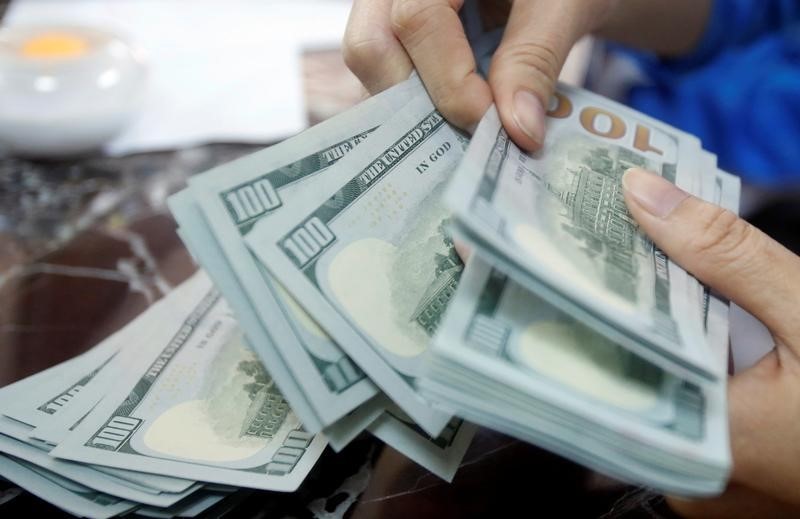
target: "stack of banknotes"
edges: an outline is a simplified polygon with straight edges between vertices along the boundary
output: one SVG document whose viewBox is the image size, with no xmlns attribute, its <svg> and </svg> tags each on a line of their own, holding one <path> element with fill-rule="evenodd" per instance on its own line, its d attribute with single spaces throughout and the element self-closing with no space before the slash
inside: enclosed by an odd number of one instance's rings
<svg viewBox="0 0 800 519">
<path fill-rule="evenodd" d="M 471 139 L 448 124 L 436 110 L 420 81 L 415 77 L 284 143 L 190 179 L 189 188 L 170 200 L 186 244 L 229 301 L 249 345 L 260 358 L 307 431 L 324 434 L 336 450 L 365 428 L 414 460 L 449 479 L 473 430 L 463 420 L 519 437 L 618 478 L 683 495 L 713 494 L 722 490 L 730 465 L 726 413 L 727 305 L 669 259 L 641 233 L 627 211 L 621 191 L 621 175 L 633 165 L 653 170 L 691 193 L 736 210 L 739 194 L 738 179 L 717 170 L 715 156 L 703 151 L 697 139 L 589 92 L 561 85 L 550 107 L 547 142 L 538 154 L 524 153 L 508 138 L 494 109 L 489 110 Z M 465 267 L 454 245 L 460 241 L 472 252 Z M 453 464 L 438 456 L 435 446 L 450 448 Z"/>
<path fill-rule="evenodd" d="M 197 514 L 240 487 L 292 492 L 303 481 L 327 444 L 338 451 L 365 430 L 447 481 L 455 475 L 477 425 L 501 431 L 628 482 L 686 496 L 716 494 L 724 487 L 730 465 L 726 409 L 728 306 L 672 261 L 640 232 L 624 205 L 620 176 L 632 166 L 649 168 L 692 194 L 736 211 L 739 197 L 739 180 L 721 171 L 696 138 L 590 92 L 562 85 L 552 100 L 544 149 L 534 154 L 523 152 L 509 139 L 492 107 L 471 138 L 453 127 L 437 112 L 419 79 L 413 77 L 350 110 L 277 145 L 191 178 L 188 187 L 168 200 L 182 238 L 202 270 L 122 330 L 86 354 L 5 388 L 0 392 L 0 475 L 77 515 L 105 517 L 133 510 L 156 517 Z"/>
<path fill-rule="evenodd" d="M 701 149 L 698 140 L 607 100 L 563 86 L 551 105 L 544 151 L 532 155 L 519 150 L 507 136 L 493 108 L 485 115 L 446 190 L 445 205 L 452 213 L 454 237 L 468 243 L 473 252 L 428 354 L 426 371 L 418 386 L 424 397 L 453 409 L 458 416 L 526 440 L 624 480 L 642 483 L 665 492 L 687 495 L 720 493 L 730 466 L 725 397 L 728 341 L 728 306 L 668 258 L 640 232 L 626 209 L 620 178 L 631 167 L 647 168 L 699 197 L 737 211 L 740 186 L 737 178 L 716 169 L 716 158 Z"/>
</svg>

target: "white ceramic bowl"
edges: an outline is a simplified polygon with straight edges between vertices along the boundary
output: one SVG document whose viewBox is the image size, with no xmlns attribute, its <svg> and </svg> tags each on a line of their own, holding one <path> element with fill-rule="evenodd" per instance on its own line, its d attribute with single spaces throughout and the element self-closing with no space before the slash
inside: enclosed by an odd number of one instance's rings
<svg viewBox="0 0 800 519">
<path fill-rule="evenodd" d="M 0 27 L 0 148 L 17 155 L 51 158 L 81 154 L 97 149 L 119 132 L 139 109 L 146 85 L 146 70 L 141 54 L 119 36 L 97 29 L 74 26 L 20 26 L 16 27 Z"/>
</svg>

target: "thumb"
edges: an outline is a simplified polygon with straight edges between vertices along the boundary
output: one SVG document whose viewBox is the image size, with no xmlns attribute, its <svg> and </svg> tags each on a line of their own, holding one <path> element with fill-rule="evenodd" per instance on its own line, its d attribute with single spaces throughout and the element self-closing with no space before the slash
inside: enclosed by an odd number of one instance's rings
<svg viewBox="0 0 800 519">
<path fill-rule="evenodd" d="M 768 236 L 731 212 L 693 197 L 656 174 L 635 168 L 627 171 L 622 178 L 625 199 L 629 210 L 643 231 L 674 261 L 701 281 L 743 307 L 763 322 L 775 336 L 800 353 L 800 321 L 796 315 L 800 306 L 800 259 Z"/>
<path fill-rule="evenodd" d="M 590 2 L 576 2 L 568 0 L 529 0 L 514 2 L 503 38 L 492 60 L 489 73 L 489 82 L 504 127 L 514 141 L 521 147 L 530 151 L 540 148 L 544 140 L 545 128 L 545 115 L 561 69 L 572 46 L 591 27 L 587 20 Z"/>
</svg>

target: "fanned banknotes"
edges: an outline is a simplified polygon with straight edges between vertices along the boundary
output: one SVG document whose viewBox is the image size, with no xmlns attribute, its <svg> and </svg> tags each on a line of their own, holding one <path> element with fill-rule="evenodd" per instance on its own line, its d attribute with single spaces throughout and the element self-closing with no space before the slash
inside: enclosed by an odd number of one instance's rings
<svg viewBox="0 0 800 519">
<path fill-rule="evenodd" d="M 708 381 L 698 384 L 680 379 L 614 343 L 517 284 L 478 257 L 471 259 L 456 297 L 436 341 L 427 376 L 420 382 L 425 395 L 451 406 L 459 416 L 550 449 L 576 461 L 622 479 L 683 495 L 708 495 L 722 491 L 730 464 L 724 385 Z"/>
<path fill-rule="evenodd" d="M 159 509 L 172 507 L 180 503 L 186 508 L 195 502 L 195 493 L 203 486 L 193 480 L 61 460 L 50 455 L 54 444 L 37 439 L 36 430 L 50 431 L 59 440 L 69 435 L 71 429 L 107 392 L 125 365 L 126 359 L 138 354 L 138 348 L 154 327 L 165 325 L 167 310 L 189 306 L 185 296 L 197 282 L 196 278 L 153 305 L 132 323 L 110 337 L 93 350 L 0 390 L 0 413 L 7 416 L 0 416 L 0 451 L 14 462 L 5 465 L 12 473 L 9 479 L 17 481 L 37 495 L 59 507 L 75 514 L 91 517 L 106 517 L 119 513 L 117 503 L 125 503 L 127 509 L 144 505 Z M 35 429 L 27 421 L 39 424 Z M 10 419 L 8 415 L 14 416 L 25 420 Z"/>
<path fill-rule="evenodd" d="M 512 142 L 501 125 L 496 109 L 491 108 L 481 122 L 445 198 L 457 221 L 457 232 L 492 262 L 513 270 L 513 279 L 618 343 L 681 377 L 719 379 L 726 371 L 712 354 L 703 334 L 702 308 L 696 296 L 699 285 L 689 274 L 668 259 L 638 228 L 628 212 L 622 195 L 621 176 L 630 166 L 651 169 L 689 192 L 699 193 L 701 151 L 696 138 L 588 92 L 561 85 L 548 114 L 548 133 L 542 150 L 534 154 L 525 153 Z"/>
<path fill-rule="evenodd" d="M 368 147 L 358 148 L 326 176 L 327 188 L 307 192 L 290 203 L 280 215 L 256 227 L 246 240 L 252 251 L 321 326 L 327 330 L 384 392 L 425 431 L 436 436 L 449 420 L 449 415 L 433 409 L 414 392 L 413 385 L 429 341 L 457 284 L 462 267 L 447 230 L 449 215 L 441 205 L 441 196 L 448 179 L 462 155 L 463 139 L 434 108 L 424 92 L 370 137 Z"/>
<path fill-rule="evenodd" d="M 361 370 L 339 347 L 334 337 L 321 327 L 285 288 L 283 280 L 278 280 L 246 250 L 244 239 L 257 227 L 269 226 L 294 204 L 301 194 L 333 188 L 339 163 L 389 129 L 378 128 L 412 100 L 418 98 L 431 105 L 420 81 L 413 76 L 409 81 L 388 90 L 353 109 L 281 144 L 198 176 L 190 182 L 190 188 L 170 198 L 170 208 L 181 226 L 179 233 L 197 262 L 204 266 L 231 304 L 248 343 L 270 369 L 278 386 L 309 432 L 322 429 L 334 450 L 339 450 L 380 416 L 388 400 L 379 395 L 363 401 L 372 394 Z M 388 443 L 443 478 L 449 479 L 463 454 L 463 449 L 439 448 L 442 438 L 429 436 L 424 431 L 447 434 L 458 445 L 467 445 L 471 427 L 459 427 L 443 430 L 448 416 L 422 405 L 426 412 L 438 417 L 431 427 L 410 427 L 388 414 L 381 419 L 380 433 Z"/>
<path fill-rule="evenodd" d="M 132 510 L 153 517 L 200 513 L 238 486 L 292 492 L 305 478 L 327 444 L 338 451 L 365 430 L 445 480 L 453 479 L 478 425 L 502 431 L 621 479 L 681 495 L 712 495 L 723 489 L 730 466 L 726 395 L 728 304 L 671 261 L 640 232 L 623 203 L 620 180 L 628 166 L 649 168 L 691 193 L 736 212 L 739 196 L 739 179 L 716 169 L 716 159 L 693 137 L 586 91 L 561 85 L 550 107 L 547 138 L 540 153 L 524 154 L 507 136 L 493 107 L 487 112 L 472 139 L 450 125 L 435 108 L 418 78 L 413 78 L 287 141 L 199 175 L 168 201 L 185 245 L 203 270 L 88 353 L 0 390 L 0 474 L 74 514 L 103 518 Z M 472 255 L 466 269 L 454 246 L 454 238 L 471 243 Z M 484 67 L 501 32 L 476 47 Z"/>
<path fill-rule="evenodd" d="M 207 280 L 192 287 L 195 306 L 188 312 L 175 312 L 169 318 L 176 326 L 162 328 L 153 333 L 116 386 L 52 453 L 57 458 L 237 486 L 292 492 L 301 483 L 325 447 L 324 437 L 306 432 L 276 387 L 269 373 L 246 345 L 226 303 Z"/>
<path fill-rule="evenodd" d="M 194 201 L 204 218 L 181 218 L 181 226 L 187 233 L 196 233 L 198 226 L 207 227 L 201 246 L 218 248 L 227 266 L 208 270 L 227 297 L 246 329 L 251 346 L 269 363 L 280 362 L 287 368 L 280 373 L 278 381 L 291 401 L 305 399 L 308 405 L 294 404 L 310 431 L 315 431 L 332 424 L 376 394 L 375 386 L 331 338 L 252 256 L 243 240 L 259 222 L 270 221 L 292 203 L 300 190 L 318 190 L 322 173 L 364 142 L 376 129 L 409 100 L 418 87 L 413 83 L 406 83 L 366 102 L 352 110 L 282 143 L 192 179 L 190 191 L 183 196 Z M 203 264 L 209 255 L 198 251 L 197 258 Z M 293 380 L 301 380 L 304 384 L 295 390 Z"/>
</svg>

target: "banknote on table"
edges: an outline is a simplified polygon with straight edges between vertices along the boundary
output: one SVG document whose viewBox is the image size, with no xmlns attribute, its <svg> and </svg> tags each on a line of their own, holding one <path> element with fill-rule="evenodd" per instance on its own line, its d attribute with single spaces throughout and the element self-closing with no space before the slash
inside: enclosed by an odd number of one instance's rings
<svg viewBox="0 0 800 519">
<path fill-rule="evenodd" d="M 213 270 L 215 283 L 226 283 L 236 283 L 234 275 L 219 248 L 215 246 L 213 236 L 207 227 L 195 224 L 205 219 L 187 189 L 169 198 L 169 202 L 171 211 L 179 223 L 193 221 L 194 225 L 179 228 L 178 232 L 184 243 L 199 264 L 201 256 L 206 268 Z M 308 399 L 303 385 L 291 375 L 282 357 L 276 350 L 261 347 L 260 358 L 269 368 L 284 397 L 290 404 L 292 409 L 306 428 L 303 416 L 309 418 L 313 424 L 318 424 L 318 419 Z M 383 409 L 382 401 L 377 397 L 373 397 L 323 429 L 329 444 L 337 451 L 341 450 L 379 416 Z M 245 340 L 253 351 L 251 337 L 244 336 Z M 297 408 L 303 409 L 303 413 L 297 412 Z"/>
<path fill-rule="evenodd" d="M 145 504 L 155 507 L 168 507 L 191 496 L 201 486 L 192 481 L 127 471 L 104 471 L 98 467 L 59 460 L 49 456 L 50 445 L 30 439 L 32 428 L 24 423 L 0 415 L 0 452 L 11 456 L 57 484 L 68 480 L 83 489 L 89 488 L 96 493 L 140 504 Z M 27 402 L 30 408 L 34 409 L 42 403 L 57 401 L 50 396 L 67 394 L 65 388 L 75 388 L 74 381 L 86 381 L 86 374 L 96 372 L 100 365 L 108 366 L 107 355 L 101 350 L 102 355 L 85 354 L 35 375 L 0 389 L 0 414 L 10 402 L 19 410 L 19 402 Z M 62 493 L 53 493 L 44 498 L 56 506 L 67 509 L 71 499 L 64 501 Z M 73 400 L 63 400 L 51 416 L 58 416 L 68 408 Z M 152 315 L 148 310 L 146 320 L 153 324 Z M 68 485 L 64 489 L 73 493 L 74 488 Z M 125 335 L 125 328 L 114 336 Z M 134 348 L 139 344 L 133 343 Z"/>
<path fill-rule="evenodd" d="M 91 466 L 74 463 L 56 459 L 49 455 L 47 451 L 38 449 L 12 437 L 5 435 L 9 430 L 9 423 L 2 423 L 0 427 L 4 434 L 0 435 L 0 452 L 26 462 L 49 474 L 53 474 L 77 483 L 101 493 L 141 504 L 145 504 L 156 507 L 168 507 L 180 501 L 189 496 L 199 489 L 201 485 L 195 484 L 180 492 L 173 493 L 156 491 L 98 471 Z"/>
<path fill-rule="evenodd" d="M 477 255 L 471 257 L 454 300 L 436 337 L 420 387 L 424 395 L 455 410 L 459 416 L 541 446 L 604 473 L 631 482 L 682 495 L 706 495 L 719 493 L 724 487 L 730 465 L 724 378 L 716 381 L 703 380 L 699 384 L 679 378 L 613 342 L 514 281 Z M 727 341 L 727 336 L 713 339 Z"/>
<path fill-rule="evenodd" d="M 197 226 L 207 226 L 214 236 L 205 247 L 217 247 L 232 272 L 220 277 L 216 268 L 206 268 L 233 307 L 253 347 L 271 367 L 274 363 L 276 351 L 282 358 L 286 373 L 275 371 L 276 380 L 293 407 L 301 389 L 315 416 L 298 406 L 298 413 L 309 431 L 317 432 L 353 411 L 377 392 L 375 386 L 331 338 L 253 257 L 243 241 L 258 222 L 270 221 L 288 207 L 300 191 L 317 191 L 325 171 L 357 147 L 422 88 L 419 80 L 410 80 L 362 103 L 353 109 L 275 146 L 192 178 L 189 192 L 205 218 L 181 219 L 181 227 L 192 233 Z M 205 254 L 201 251 L 197 260 L 205 266 Z M 301 384 L 288 380 L 290 375 Z"/>
<path fill-rule="evenodd" d="M 32 376 L 29 382 L 37 390 L 31 396 L 39 400 L 28 398 L 4 403 L 2 411 L 4 415 L 34 427 L 42 426 L 52 421 L 54 417 L 62 412 L 72 399 L 80 393 L 99 370 L 110 361 L 119 350 L 122 344 L 120 335 L 116 334 L 84 354 Z M 98 368 L 88 373 L 80 368 L 88 363 Z"/>
<path fill-rule="evenodd" d="M 24 384 L 32 389 L 26 398 L 17 399 L 13 404 L 2 406 L 2 414 L 36 428 L 31 432 L 31 438 L 55 445 L 68 432 L 70 427 L 83 417 L 105 394 L 104 388 L 112 382 L 116 371 L 113 366 L 117 360 L 117 355 L 126 345 L 139 344 L 148 333 L 150 328 L 160 322 L 159 312 L 163 305 L 175 304 L 175 298 L 180 296 L 179 289 L 151 305 L 144 313 L 85 353 L 25 379 Z"/>
<path fill-rule="evenodd" d="M 138 507 L 135 514 L 146 517 L 151 517 L 157 519 L 170 519 L 174 517 L 189 518 L 198 516 L 218 504 L 230 495 L 230 492 L 210 491 L 200 491 L 190 500 L 182 501 L 166 508 L 144 507 Z"/>
<path fill-rule="evenodd" d="M 508 137 L 493 106 L 483 118 L 445 196 L 447 205 L 454 213 L 456 234 L 473 244 L 482 257 L 512 273 L 511 277 L 615 342 L 681 377 L 717 379 L 726 372 L 711 352 L 704 335 L 698 282 L 672 262 L 638 230 L 624 203 L 620 179 L 626 168 L 637 166 L 650 169 L 691 192 L 698 193 L 701 155 L 697 139 L 606 99 L 579 89 L 561 85 L 549 112 L 547 137 L 542 150 L 532 155 L 521 151 Z"/>
<path fill-rule="evenodd" d="M 173 215 L 181 226 L 178 233 L 197 263 L 204 266 L 218 289 L 235 297 L 231 289 L 240 287 L 237 279 L 224 255 L 216 243 L 210 230 L 204 225 L 205 219 L 188 189 L 170 197 L 168 202 Z M 283 358 L 272 345 L 271 339 L 266 335 L 265 329 L 257 318 L 255 311 L 250 308 L 245 300 L 238 299 L 245 306 L 233 307 L 240 325 L 247 331 L 244 339 L 252 350 L 258 352 L 260 359 L 270 367 L 272 375 L 285 397 L 291 404 L 293 410 L 304 425 L 310 430 L 319 430 L 322 426 L 303 388 L 291 374 Z"/>
<path fill-rule="evenodd" d="M 361 413 L 352 413 L 324 430 L 330 446 L 338 452 L 353 440 L 359 432 L 365 430 L 392 448 L 445 481 L 451 481 L 460 465 L 475 433 L 475 426 L 453 417 L 437 437 L 432 437 L 423 430 L 395 404 L 384 395 L 378 397 L 362 405 L 366 407 L 374 406 L 375 414 Z"/>
<path fill-rule="evenodd" d="M 197 285 L 189 298 L 198 302 L 192 311 L 163 316 L 172 325 L 157 328 L 140 350 L 137 362 L 132 362 L 114 388 L 51 453 L 58 458 L 131 470 L 236 486 L 292 492 L 304 479 L 325 447 L 324 437 L 305 432 L 255 354 L 246 347 L 230 311 L 222 298 L 207 282 Z"/>
<path fill-rule="evenodd" d="M 465 141 L 436 111 L 424 91 L 370 137 L 368 145 L 358 147 L 322 177 L 327 186 L 285 201 L 286 208 L 266 222 L 258 222 L 245 239 L 252 252 L 297 301 L 399 407 L 430 436 L 436 437 L 451 418 L 445 413 L 431 408 L 412 388 L 427 346 L 459 278 L 462 267 L 447 230 L 449 215 L 441 204 L 442 191 L 460 157 Z"/>
<path fill-rule="evenodd" d="M 126 357 L 136 356 L 150 329 L 164 324 L 162 308 L 191 308 L 195 302 L 188 301 L 186 295 L 194 290 L 194 285 L 207 282 L 201 276 L 194 276 L 151 306 L 133 321 L 86 353 L 6 387 L 0 390 L 0 414 L 17 418 L 12 422 L 0 416 L 0 433 L 24 444 L 26 456 L 18 451 L 15 455 L 35 463 L 34 459 L 41 459 L 42 451 L 48 451 L 69 433 L 73 426 L 88 413 L 108 391 L 118 375 L 127 365 Z M 196 489 L 196 482 L 192 480 L 98 466 L 78 468 L 74 465 L 53 460 L 45 463 L 52 464 L 63 475 L 105 492 L 114 493 L 109 484 L 123 485 L 135 490 L 155 494 L 163 493 L 159 506 L 170 497 L 174 498 Z M 18 413 L 34 415 L 39 426 L 32 430 Z M 138 501 L 145 502 L 150 498 L 140 496 Z M 137 499 L 131 493 L 125 499 Z"/>
<path fill-rule="evenodd" d="M 55 459 L 48 454 L 51 448 L 46 444 L 35 442 L 29 438 L 31 430 L 27 425 L 4 416 L 0 416 L 0 452 L 10 455 L 35 465 L 45 471 L 76 482 L 100 492 L 140 503 L 145 503 L 155 506 L 169 506 L 193 493 L 199 486 L 193 481 L 149 475 L 141 473 L 126 471 L 105 472 L 96 466 L 78 464 Z M 18 401 L 33 393 L 36 385 L 29 382 L 39 382 L 32 377 L 0 390 L 0 401 Z"/>
<path fill-rule="evenodd" d="M 139 514 L 153 516 L 158 513 L 160 517 L 190 517 L 209 508 L 229 495 L 230 491 L 226 492 L 221 490 L 193 493 L 167 505 L 155 504 L 144 505 L 140 502 L 121 499 L 117 496 L 99 492 L 82 484 L 49 471 L 36 464 L 12 456 L 6 457 L 0 455 L 0 459 L 7 459 L 13 462 L 0 469 L 0 478 L 4 467 L 10 478 L 33 494 L 61 509 L 80 517 L 111 517 L 126 513 L 134 509 Z"/>
<path fill-rule="evenodd" d="M 361 433 L 383 413 L 390 401 L 384 395 L 379 394 L 338 420 L 333 424 L 326 427 L 323 431 L 329 445 L 335 452 L 339 452 L 343 449 Z"/>
<path fill-rule="evenodd" d="M 382 441 L 421 466 L 448 482 L 452 481 L 460 465 L 476 431 L 476 426 L 459 418 L 452 418 L 436 438 L 428 437 L 411 418 L 396 405 L 390 403 L 382 415 L 369 426 L 368 431 Z"/>
<path fill-rule="evenodd" d="M 67 480 L 61 481 L 54 477 L 47 477 L 21 462 L 6 456 L 0 455 L 0 476 L 27 490 L 31 493 L 62 508 L 73 515 L 95 519 L 103 519 L 115 516 L 134 509 L 138 504 L 102 494 Z"/>
<path fill-rule="evenodd" d="M 94 359 L 82 356 L 71 360 L 78 360 L 81 370 L 74 377 L 65 377 L 59 369 L 54 374 L 54 378 L 58 383 L 52 385 L 52 390 L 42 390 L 40 385 L 35 394 L 45 402 L 47 411 L 51 411 L 44 420 L 37 420 L 38 425 L 30 431 L 29 436 L 32 440 L 55 446 L 69 433 L 71 427 L 77 423 L 102 397 L 106 393 L 100 388 L 107 388 L 112 384 L 118 370 L 124 365 L 117 354 L 126 341 L 138 341 L 148 333 L 147 319 L 137 319 L 132 325 L 111 336 L 95 348 L 110 346 L 117 352 L 106 360 L 99 363 Z M 42 402 L 30 399 L 23 399 L 18 405 L 20 409 L 27 408 L 26 412 L 42 412 Z M 13 411 L 5 415 L 19 420 L 19 416 Z M 30 425 L 30 421 L 20 420 Z"/>
</svg>

